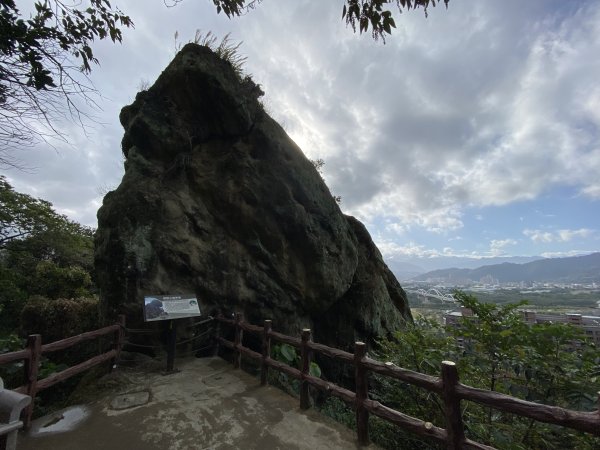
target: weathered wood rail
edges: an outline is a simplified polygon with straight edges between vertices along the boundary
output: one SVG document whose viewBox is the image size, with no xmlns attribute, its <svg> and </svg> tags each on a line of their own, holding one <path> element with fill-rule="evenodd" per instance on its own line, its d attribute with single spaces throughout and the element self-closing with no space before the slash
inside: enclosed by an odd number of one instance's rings
<svg viewBox="0 0 600 450">
<path fill-rule="evenodd" d="M 124 340 L 125 316 L 119 316 L 118 322 L 112 325 L 58 341 L 42 345 L 41 334 L 29 335 L 25 349 L 8 353 L 0 354 L 0 365 L 11 363 L 17 361 L 24 360 L 24 371 L 25 385 L 13 390 L 31 396 L 32 400 L 30 404 L 23 412 L 23 421 L 25 428 L 30 427 L 34 401 L 37 393 L 82 372 L 106 361 L 116 361 L 122 348 Z M 114 344 L 112 349 L 78 364 L 39 380 L 38 375 L 39 363 L 42 355 L 53 352 L 67 349 L 79 343 L 99 338 L 110 334 L 114 334 Z"/>
<path fill-rule="evenodd" d="M 300 339 L 273 331 L 271 320 L 265 320 L 262 327 L 244 322 L 242 315 L 238 313 L 233 320 L 218 316 L 216 321 L 234 327 L 234 342 L 227 340 L 220 335 L 216 336 L 217 345 L 221 345 L 234 351 L 234 368 L 240 368 L 243 355 L 260 362 L 262 386 L 267 383 L 268 371 L 272 368 L 300 381 L 300 408 L 305 409 L 310 407 L 308 387 L 312 386 L 337 397 L 352 406 L 355 412 L 358 440 L 361 445 L 369 444 L 368 417 L 372 414 L 418 435 L 445 444 L 448 449 L 494 449 L 489 446 L 471 440 L 465 437 L 460 404 L 462 400 L 472 401 L 501 411 L 511 413 L 538 421 L 566 427 L 600 436 L 600 397 L 598 410 L 594 412 L 581 412 L 522 400 L 505 394 L 474 388 L 460 383 L 456 365 L 449 361 L 442 362 L 440 378 L 398 367 L 390 362 L 383 363 L 369 358 L 366 353 L 366 344 L 356 341 L 354 354 L 310 341 L 311 332 L 307 329 L 303 330 Z M 429 422 L 409 416 L 368 398 L 368 379 L 369 371 L 399 380 L 438 394 L 443 401 L 446 428 L 441 428 Z M 314 352 L 354 366 L 356 386 L 354 392 L 313 376 L 309 372 L 311 356 Z M 271 343 L 273 339 L 279 342 L 288 344 L 300 350 L 301 370 L 271 358 Z M 258 353 L 243 345 L 244 331 L 255 334 L 262 338 L 262 352 Z"/>
</svg>

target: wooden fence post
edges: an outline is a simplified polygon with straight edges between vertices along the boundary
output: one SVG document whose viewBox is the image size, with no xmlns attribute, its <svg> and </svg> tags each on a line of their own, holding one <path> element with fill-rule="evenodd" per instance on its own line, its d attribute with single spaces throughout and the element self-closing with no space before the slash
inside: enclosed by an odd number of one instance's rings
<svg viewBox="0 0 600 450">
<path fill-rule="evenodd" d="M 29 350 L 30 354 L 29 358 L 25 360 L 24 366 L 26 387 L 26 394 L 31 397 L 31 402 L 28 407 L 24 409 L 24 416 L 23 420 L 25 429 L 28 429 L 31 424 L 31 415 L 32 417 L 34 403 L 37 392 L 37 383 L 39 363 L 41 355 L 41 334 L 35 334 L 33 335 L 29 335 L 27 341 L 27 349 Z"/>
<path fill-rule="evenodd" d="M 300 384 L 300 409 L 306 409 L 310 408 L 309 384 L 305 377 L 309 374 L 310 366 L 310 351 L 307 345 L 311 336 L 311 329 L 303 329 L 301 336 L 301 362 L 302 378 Z"/>
<path fill-rule="evenodd" d="M 359 444 L 363 446 L 369 445 L 369 434 L 368 425 L 369 411 L 364 407 L 364 402 L 368 397 L 367 369 L 362 365 L 362 361 L 366 355 L 366 344 L 362 342 L 355 342 L 354 360 L 355 370 L 356 394 L 356 404 L 355 402 L 356 416 L 357 432 Z"/>
<path fill-rule="evenodd" d="M 597 399 L 597 404 L 598 408 L 597 412 L 599 425 L 598 425 L 600 428 L 600 391 L 598 391 L 597 394 L 598 398 Z"/>
<path fill-rule="evenodd" d="M 235 328 L 234 351 L 234 368 L 237 369 L 241 368 L 241 361 L 242 353 L 240 348 L 242 344 L 243 338 L 243 331 L 240 324 L 243 320 L 243 315 L 240 313 L 235 313 Z"/>
<path fill-rule="evenodd" d="M 465 440 L 464 431 L 464 427 L 461 414 L 460 405 L 460 399 L 456 394 L 456 386 L 459 381 L 458 372 L 455 363 L 450 361 L 442 361 L 441 373 L 442 377 L 442 393 L 444 405 L 444 412 L 446 420 L 448 437 L 447 449 L 458 450 L 462 449 Z"/>
<path fill-rule="evenodd" d="M 115 341 L 114 345 L 116 352 L 115 358 L 111 361 L 109 370 L 111 371 L 116 368 L 123 345 L 125 336 L 126 317 L 122 314 L 118 315 L 117 325 L 119 325 L 119 329 L 115 333 Z"/>
<path fill-rule="evenodd" d="M 264 320 L 263 334 L 262 339 L 262 348 L 261 371 L 261 386 L 266 386 L 268 379 L 268 370 L 267 359 L 270 358 L 271 350 L 271 339 L 270 334 L 272 327 L 272 320 Z"/>
<path fill-rule="evenodd" d="M 213 353 L 213 356 L 218 356 L 219 352 L 220 344 L 219 340 L 221 333 L 221 323 L 219 319 L 223 318 L 223 314 L 219 312 L 216 319 L 215 320 L 215 332 L 214 337 L 215 341 L 215 345 Z"/>
</svg>

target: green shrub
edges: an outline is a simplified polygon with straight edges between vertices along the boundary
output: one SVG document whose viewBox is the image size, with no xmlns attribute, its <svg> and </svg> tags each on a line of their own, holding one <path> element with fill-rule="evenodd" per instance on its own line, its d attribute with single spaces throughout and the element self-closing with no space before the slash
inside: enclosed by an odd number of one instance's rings
<svg viewBox="0 0 600 450">
<path fill-rule="evenodd" d="M 21 312 L 21 328 L 24 334 L 41 334 L 44 343 L 51 342 L 99 328 L 98 312 L 99 302 L 97 298 L 66 299 L 62 298 L 52 300 L 39 296 L 34 296 L 27 301 Z"/>
<path fill-rule="evenodd" d="M 517 309 L 522 303 L 499 305 L 481 302 L 472 296 L 459 291 L 455 295 L 460 305 L 472 309 L 474 317 L 464 317 L 458 326 L 445 328 L 435 321 L 424 319 L 417 320 L 415 325 L 397 334 L 393 340 L 382 340 L 377 359 L 391 361 L 398 366 L 439 377 L 442 360 L 451 360 L 457 363 L 461 382 L 475 387 L 507 394 L 530 401 L 585 411 L 597 409 L 595 393 L 600 389 L 597 376 L 600 371 L 600 356 L 594 345 L 586 341 L 579 328 L 564 324 L 543 324 L 528 326 L 523 322 Z M 565 428 L 549 425 L 481 406 L 464 400 L 461 404 L 466 437 L 502 449 L 546 448 L 550 449 L 598 448 L 598 438 Z M 429 421 L 438 426 L 445 427 L 442 402 L 438 396 L 414 386 L 376 375 L 371 397 L 403 413 Z M 398 441 L 391 448 L 402 448 L 406 444 Z M 385 432 L 384 427 L 372 434 Z"/>
</svg>

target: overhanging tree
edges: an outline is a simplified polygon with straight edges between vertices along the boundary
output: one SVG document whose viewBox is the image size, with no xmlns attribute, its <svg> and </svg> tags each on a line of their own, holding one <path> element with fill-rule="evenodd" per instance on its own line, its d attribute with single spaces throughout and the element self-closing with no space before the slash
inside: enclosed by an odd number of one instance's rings
<svg viewBox="0 0 600 450">
<path fill-rule="evenodd" d="M 108 39 L 119 43 L 122 39 L 121 27 L 133 26 L 131 19 L 117 8 L 113 8 L 108 0 L 69 1 L 55 0 L 37 1 L 33 3 L 34 12 L 26 19 L 13 0 L 0 0 L 0 165 L 16 165 L 16 159 L 10 155 L 13 149 L 31 144 L 48 136 L 62 136 L 53 125 L 58 117 L 68 116 L 81 122 L 81 110 L 78 106 L 78 101 L 93 102 L 89 94 L 94 91 L 85 77 L 91 70 L 93 64 L 99 63 L 92 50 L 92 41 Z"/>
<path fill-rule="evenodd" d="M 437 3 L 443 2 L 447 6 L 450 0 L 345 0 L 342 11 L 342 18 L 355 32 L 358 27 L 360 33 L 367 32 L 370 27 L 372 36 L 376 41 L 380 38 L 385 39 L 385 34 L 392 34 L 392 28 L 396 28 L 392 10 L 397 9 L 400 14 L 405 10 L 422 8 L 427 16 L 427 11 L 430 6 L 435 7 Z M 218 13 L 223 12 L 229 17 L 239 16 L 255 8 L 263 0 L 213 0 Z M 164 0 L 166 5 L 173 6 L 184 0 Z"/>
</svg>

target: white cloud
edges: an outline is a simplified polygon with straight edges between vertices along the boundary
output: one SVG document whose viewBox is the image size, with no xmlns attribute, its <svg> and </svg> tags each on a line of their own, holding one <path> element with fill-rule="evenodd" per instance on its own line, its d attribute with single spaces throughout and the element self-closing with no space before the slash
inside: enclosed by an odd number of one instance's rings
<svg viewBox="0 0 600 450">
<path fill-rule="evenodd" d="M 417 14 L 406 14 L 399 18 L 399 31 L 383 46 L 350 34 L 347 30 L 325 25 L 305 40 L 277 42 L 277 49 L 285 55 L 282 64 L 303 72 L 293 90 L 283 89 L 278 71 L 259 70 L 274 107 L 290 126 L 292 135 L 309 155 L 318 154 L 328 162 L 326 178 L 333 191 L 344 198 L 344 210 L 361 217 L 397 217 L 399 225 L 416 226 L 439 233 L 464 227 L 460 217 L 465 206 L 505 205 L 520 200 L 532 200 L 556 186 L 574 186 L 587 196 L 600 192 L 596 175 L 600 170 L 600 119 L 596 107 L 600 97 L 596 84 L 600 67 L 595 55 L 600 52 L 600 4 L 587 1 L 568 7 L 556 2 L 503 2 L 501 6 L 483 2 L 454 4 L 446 11 L 439 7 L 427 20 Z M 284 26 L 294 28 L 284 7 L 272 9 L 285 17 Z M 330 22 L 338 9 L 329 7 L 325 11 Z M 312 11 L 321 16 L 309 19 L 319 22 L 324 17 L 323 11 Z M 315 54 L 314 45 L 322 47 Z"/>
<path fill-rule="evenodd" d="M 444 257 L 473 258 L 482 258 L 495 256 L 490 254 L 481 254 L 477 252 L 471 252 L 463 250 L 457 250 L 451 247 L 445 247 L 441 250 L 428 247 L 424 245 L 413 242 L 405 244 L 400 244 L 396 241 L 378 238 L 380 239 L 373 239 L 385 259 L 407 259 L 421 258 L 434 259 Z"/>
<path fill-rule="evenodd" d="M 410 227 L 406 225 L 395 222 L 390 222 L 392 223 L 387 223 L 384 230 L 392 232 L 398 235 L 402 235 L 409 231 Z"/>
<path fill-rule="evenodd" d="M 575 238 L 586 238 L 592 235 L 594 231 L 590 229 L 581 228 L 583 229 L 574 230 L 562 229 L 557 232 L 561 242 L 566 242 L 570 241 Z"/>
<path fill-rule="evenodd" d="M 595 252 L 596 251 L 588 250 L 570 250 L 572 251 L 556 252 L 545 252 L 541 254 L 542 257 L 549 258 L 554 258 L 571 257 L 576 256 L 587 255 Z"/>
<path fill-rule="evenodd" d="M 577 238 L 588 238 L 597 232 L 595 230 L 584 228 L 575 230 L 563 229 L 552 231 L 546 231 L 534 229 L 525 229 L 523 232 L 524 235 L 530 238 L 533 242 L 538 243 L 567 242 L 569 242 Z"/>
<path fill-rule="evenodd" d="M 413 242 L 403 245 L 401 245 L 394 241 L 385 240 L 375 242 L 381 252 L 384 258 L 405 257 L 409 257 L 428 258 L 440 256 L 442 253 L 434 249 L 428 249 L 424 246 Z"/>
<path fill-rule="evenodd" d="M 538 243 L 547 243 L 555 241 L 555 236 L 550 232 L 546 232 L 539 230 L 533 230 L 527 229 L 523 231 L 524 235 L 530 238 L 533 242 Z"/>
<path fill-rule="evenodd" d="M 516 245 L 518 243 L 516 240 L 510 238 L 499 240 L 490 240 L 490 253 L 494 256 L 498 256 L 506 254 L 505 248 L 507 247 Z"/>
</svg>

